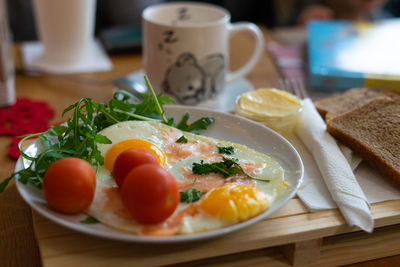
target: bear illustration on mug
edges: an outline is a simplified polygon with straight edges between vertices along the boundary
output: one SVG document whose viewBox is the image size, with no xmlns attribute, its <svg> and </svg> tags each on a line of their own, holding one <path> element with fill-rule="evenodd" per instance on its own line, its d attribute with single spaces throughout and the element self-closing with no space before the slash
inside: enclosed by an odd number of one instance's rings
<svg viewBox="0 0 400 267">
<path fill-rule="evenodd" d="M 167 69 L 163 85 L 163 90 L 170 94 L 183 104 L 196 104 L 206 99 L 210 99 L 217 95 L 219 89 L 221 90 L 224 83 L 224 72 L 225 64 L 224 55 L 218 53 L 207 56 L 199 61 L 192 53 L 183 53 L 178 56 L 176 61 Z"/>
</svg>

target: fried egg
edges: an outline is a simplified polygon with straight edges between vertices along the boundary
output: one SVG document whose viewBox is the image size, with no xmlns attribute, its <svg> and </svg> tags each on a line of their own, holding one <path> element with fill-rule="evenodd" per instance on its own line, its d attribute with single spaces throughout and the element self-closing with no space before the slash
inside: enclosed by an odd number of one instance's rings
<svg viewBox="0 0 400 267">
<path fill-rule="evenodd" d="M 99 167 L 96 172 L 97 178 L 95 197 L 87 213 L 96 218 L 107 226 L 140 235 L 165 236 L 203 232 L 221 228 L 247 220 L 264 212 L 286 188 L 284 180 L 284 170 L 279 163 L 267 155 L 258 152 L 245 146 L 231 142 L 185 132 L 158 122 L 132 121 L 125 121 L 111 126 L 99 132 L 111 140 L 113 144 L 99 144 L 98 147 L 105 160 L 104 165 Z M 115 160 L 120 153 L 129 148 L 140 148 L 149 150 L 155 154 L 161 166 L 170 171 L 178 182 L 180 191 L 194 188 L 205 193 L 199 200 L 193 203 L 180 203 L 172 215 L 162 223 L 150 225 L 143 225 L 133 220 L 122 202 L 119 189 L 112 176 L 112 167 Z M 244 172 L 237 173 L 227 178 L 215 173 L 204 175 L 195 174 L 191 171 L 193 163 L 210 163 L 222 161 L 223 157 L 235 158 Z M 234 154 L 226 155 L 219 153 L 218 147 L 230 147 L 234 147 Z M 187 139 L 187 143 L 176 142 L 182 135 Z M 245 173 L 256 178 L 257 180 L 249 178 Z"/>
</svg>

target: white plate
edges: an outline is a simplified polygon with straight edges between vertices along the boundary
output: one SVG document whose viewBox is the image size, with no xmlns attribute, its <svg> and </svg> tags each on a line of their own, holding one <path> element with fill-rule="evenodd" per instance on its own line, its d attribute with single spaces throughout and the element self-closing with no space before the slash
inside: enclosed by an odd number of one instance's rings
<svg viewBox="0 0 400 267">
<path fill-rule="evenodd" d="M 206 116 L 211 116 L 215 118 L 215 123 L 202 133 L 204 135 L 243 144 L 258 151 L 268 154 L 280 163 L 285 170 L 285 179 L 289 184 L 289 188 L 273 202 L 268 210 L 261 214 L 251 219 L 241 223 L 213 231 L 202 233 L 165 237 L 154 237 L 140 236 L 115 230 L 102 224 L 83 224 L 79 222 L 88 216 L 84 214 L 72 215 L 65 215 L 56 212 L 48 208 L 40 190 L 28 185 L 17 182 L 17 187 L 23 199 L 36 211 L 53 222 L 74 230 L 84 233 L 104 238 L 134 242 L 163 243 L 181 242 L 199 240 L 223 235 L 249 226 L 271 215 L 287 203 L 295 194 L 301 183 L 303 175 L 303 167 L 301 159 L 299 155 L 292 145 L 285 139 L 273 131 L 260 124 L 254 122 L 244 118 L 229 114 L 198 108 L 192 108 L 184 106 L 166 106 L 166 113 L 171 116 L 178 119 L 186 112 L 191 112 L 190 121 Z M 29 162 L 21 158 L 17 162 L 15 170 L 18 171 L 27 166 Z M 35 144 L 33 144 L 27 148 L 26 153 L 30 155 L 35 155 L 37 148 Z"/>
</svg>

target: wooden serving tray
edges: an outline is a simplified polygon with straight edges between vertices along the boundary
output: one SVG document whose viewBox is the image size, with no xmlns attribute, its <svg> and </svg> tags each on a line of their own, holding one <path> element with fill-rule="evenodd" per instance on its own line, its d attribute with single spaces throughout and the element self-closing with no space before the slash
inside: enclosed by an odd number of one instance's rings
<svg viewBox="0 0 400 267">
<path fill-rule="evenodd" d="M 301 265 L 314 266 L 334 266 L 358 262 L 400 254 L 400 200 L 386 201 L 372 205 L 372 213 L 375 220 L 375 231 L 371 235 L 347 226 L 342 216 L 338 210 L 332 210 L 310 213 L 299 199 L 295 198 L 271 217 L 240 231 L 221 237 L 208 240 L 177 244 L 139 244 L 107 240 L 75 232 L 51 222 L 38 214 L 34 212 L 34 225 L 42 260 L 44 266 L 88 266 L 153 266 L 158 265 L 181 264 L 192 266 L 204 265 L 233 266 L 253 266 L 269 264 L 267 266 L 297 266 Z"/>
</svg>

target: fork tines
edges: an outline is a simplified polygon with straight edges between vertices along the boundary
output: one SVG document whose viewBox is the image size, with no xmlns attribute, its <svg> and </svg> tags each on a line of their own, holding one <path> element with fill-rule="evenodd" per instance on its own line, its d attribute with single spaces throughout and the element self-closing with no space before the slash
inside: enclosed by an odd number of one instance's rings
<svg viewBox="0 0 400 267">
<path fill-rule="evenodd" d="M 284 90 L 295 95 L 301 99 L 308 98 L 308 94 L 307 94 L 305 86 L 303 81 L 299 79 L 290 79 L 286 78 L 279 81 L 282 90 Z"/>
</svg>

